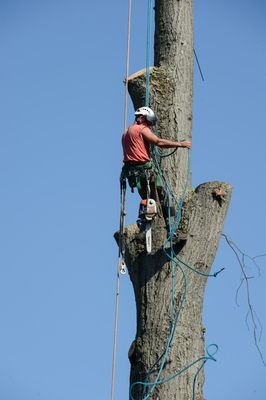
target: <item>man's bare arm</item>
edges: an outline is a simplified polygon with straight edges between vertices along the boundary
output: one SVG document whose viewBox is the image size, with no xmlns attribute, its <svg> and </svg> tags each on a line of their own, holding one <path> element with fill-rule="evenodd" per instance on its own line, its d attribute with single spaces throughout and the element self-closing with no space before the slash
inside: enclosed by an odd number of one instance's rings
<svg viewBox="0 0 266 400">
<path fill-rule="evenodd" d="M 148 143 L 153 144 L 161 148 L 179 148 L 177 147 L 191 148 L 191 142 L 187 141 L 181 141 L 183 142 L 169 140 L 160 138 L 158 137 L 154 134 L 152 132 L 149 128 L 144 128 L 141 133 L 143 137 Z"/>
</svg>

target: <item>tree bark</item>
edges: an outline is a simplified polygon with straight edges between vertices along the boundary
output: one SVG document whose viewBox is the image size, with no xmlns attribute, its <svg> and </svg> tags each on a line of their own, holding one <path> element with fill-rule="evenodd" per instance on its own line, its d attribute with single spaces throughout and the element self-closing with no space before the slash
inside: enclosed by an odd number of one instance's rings
<svg viewBox="0 0 266 400">
<path fill-rule="evenodd" d="M 182 224 L 188 232 L 188 239 L 183 248 L 174 247 L 178 260 L 175 268 L 174 291 L 175 313 L 181 307 L 175 332 L 165 364 L 160 375 L 160 381 L 170 377 L 204 356 L 204 329 L 202 323 L 202 315 L 204 291 L 207 279 L 218 245 L 231 195 L 231 186 L 225 183 L 217 182 L 204 183 L 195 190 L 192 189 L 190 175 L 189 180 L 189 189 L 182 210 Z M 150 104 L 157 114 L 156 135 L 173 140 L 191 140 L 192 120 L 193 50 L 193 31 L 192 0 L 155 0 L 155 66 L 151 68 Z M 136 225 L 127 226 L 125 234 L 126 250 L 126 262 L 134 289 L 137 312 L 137 327 L 136 336 L 129 350 L 129 357 L 131 364 L 130 385 L 145 380 L 150 367 L 154 365 L 164 352 L 171 327 L 172 281 L 171 263 L 162 248 L 166 237 L 165 221 L 161 218 L 157 217 L 152 226 L 153 247 L 151 256 L 146 254 L 144 234 L 140 232 Z M 196 363 L 183 373 L 167 383 L 155 386 L 151 398 L 163 400 L 192 400 L 193 381 L 201 363 Z M 183 195 L 188 173 L 188 150 L 181 148 L 171 156 L 161 159 L 161 168 L 168 179 L 179 200 Z M 135 108 L 145 105 L 145 69 L 129 77 L 129 91 Z M 195 389 L 195 400 L 203 399 L 204 372 L 202 368 L 197 377 Z M 138 384 L 132 386 L 132 395 L 135 400 L 144 399 L 143 386 Z M 159 368 L 158 364 L 149 377 L 149 382 L 155 381 Z"/>
</svg>

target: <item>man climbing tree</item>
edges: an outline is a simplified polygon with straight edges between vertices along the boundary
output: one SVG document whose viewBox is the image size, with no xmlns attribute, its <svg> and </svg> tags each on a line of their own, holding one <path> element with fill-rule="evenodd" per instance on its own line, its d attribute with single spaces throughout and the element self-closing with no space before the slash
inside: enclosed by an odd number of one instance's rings
<svg viewBox="0 0 266 400">
<path fill-rule="evenodd" d="M 216 277 L 220 271 L 211 274 L 211 267 L 218 245 L 231 194 L 231 186 L 221 182 L 207 182 L 192 190 L 189 151 L 167 152 L 155 153 L 156 167 L 170 199 L 175 206 L 176 214 L 167 234 L 163 218 L 155 218 L 152 225 L 153 240 L 151 254 L 147 254 L 139 228 L 135 225 L 127 226 L 125 230 L 125 260 L 134 289 L 137 313 L 137 326 L 136 335 L 129 350 L 129 358 L 131 363 L 130 386 L 130 400 L 141 400 L 154 399 L 167 400 L 203 400 L 204 364 L 209 360 L 215 360 L 216 345 L 205 349 L 204 336 L 205 329 L 202 324 L 202 315 L 204 291 L 208 277 Z M 140 113 L 135 124 L 124 137 L 125 162 L 150 162 L 149 144 L 154 144 L 161 147 L 182 147 L 181 138 L 185 141 L 185 147 L 190 148 L 192 124 L 193 43 L 193 31 L 192 0 L 155 0 L 155 21 L 154 66 L 131 76 L 128 81 L 128 87 L 135 109 L 150 106 L 158 116 L 156 130 L 159 137 L 150 132 L 146 116 Z M 144 159 L 131 159 L 127 148 L 132 130 L 140 133 L 144 143 Z M 182 226 L 186 226 L 188 234 L 187 241 L 183 247 L 176 246 L 173 242 L 173 231 Z M 150 102 L 144 101 L 148 88 Z"/>
<path fill-rule="evenodd" d="M 127 163 L 143 164 L 151 160 L 150 149 L 150 145 L 153 144 L 161 148 L 177 148 L 181 147 L 186 148 L 191 148 L 191 142 L 187 141 L 178 142 L 160 138 L 151 132 L 150 126 L 155 125 L 156 121 L 156 117 L 152 109 L 148 107 L 140 107 L 135 113 L 135 123 L 129 127 L 122 137 L 122 141 L 124 156 L 124 162 Z"/>
<path fill-rule="evenodd" d="M 122 142 L 124 158 L 124 163 L 121 178 L 127 178 L 131 189 L 137 188 L 141 197 L 144 201 L 140 203 L 139 221 L 143 220 L 147 209 L 147 199 L 151 198 L 157 200 L 157 207 L 161 209 L 166 220 L 166 224 L 169 232 L 169 225 L 167 209 L 169 202 L 167 191 L 163 187 L 158 172 L 152 160 L 151 153 L 151 144 L 160 148 L 184 148 L 191 149 L 191 141 L 174 141 L 160 138 L 153 133 L 150 128 L 156 124 L 156 116 L 152 109 L 148 107 L 140 107 L 135 113 L 135 122 L 123 133 Z M 174 233 L 183 239 L 187 237 L 183 235 L 178 231 Z M 172 214 L 176 211 L 172 208 Z"/>
<path fill-rule="evenodd" d="M 152 126 L 156 124 L 156 116 L 152 109 L 148 107 L 140 107 L 135 113 L 135 122 L 124 133 L 122 139 L 124 168 L 123 169 L 126 176 L 130 170 L 133 174 L 137 175 L 138 168 L 141 170 L 150 169 L 152 168 L 151 151 L 151 145 L 157 146 L 160 148 L 191 148 L 191 142 L 187 141 L 181 141 L 183 142 L 169 140 L 160 138 L 153 133 L 150 128 Z M 140 194 L 142 198 L 147 198 L 147 192 L 139 190 Z"/>
</svg>

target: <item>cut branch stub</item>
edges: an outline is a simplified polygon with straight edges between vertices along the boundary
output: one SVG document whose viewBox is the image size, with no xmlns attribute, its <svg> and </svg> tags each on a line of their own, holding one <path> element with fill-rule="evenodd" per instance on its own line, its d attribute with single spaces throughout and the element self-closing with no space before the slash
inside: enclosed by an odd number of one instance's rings
<svg viewBox="0 0 266 400">
<path fill-rule="evenodd" d="M 176 95 L 176 82 L 165 68 L 150 67 L 150 106 L 155 112 L 157 117 L 157 121 L 155 129 L 155 133 L 162 138 L 178 141 L 191 139 L 191 127 L 192 119 L 190 107 L 186 104 L 186 107 L 180 105 L 176 111 L 174 100 Z M 191 189 L 191 173 L 188 172 L 188 150 L 183 148 L 177 151 L 173 156 L 165 158 L 160 162 L 161 166 L 165 173 L 173 190 L 180 200 L 185 186 Z M 146 70 L 144 69 L 129 77 L 128 84 L 129 92 L 135 109 L 145 105 L 146 77 Z M 184 122 L 180 116 L 183 115 L 185 110 L 188 114 Z M 179 126 L 185 126 L 181 132 Z"/>
<path fill-rule="evenodd" d="M 173 84 L 166 70 L 162 68 L 150 67 L 150 107 L 154 110 L 157 117 L 156 130 L 163 137 L 170 139 L 169 132 L 165 132 L 165 122 L 170 120 L 172 107 L 169 106 L 168 101 L 169 97 L 172 97 L 174 93 L 174 89 Z M 128 88 L 135 109 L 136 109 L 145 105 L 146 83 L 146 68 L 129 77 L 128 82 Z M 171 139 L 177 139 L 176 135 Z"/>
</svg>

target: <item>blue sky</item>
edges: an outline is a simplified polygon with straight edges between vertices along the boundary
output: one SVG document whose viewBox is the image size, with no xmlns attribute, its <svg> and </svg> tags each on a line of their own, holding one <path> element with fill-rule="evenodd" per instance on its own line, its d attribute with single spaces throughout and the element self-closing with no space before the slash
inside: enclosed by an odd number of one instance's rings
<svg viewBox="0 0 266 400">
<path fill-rule="evenodd" d="M 0 227 L 0 400 L 65 400 L 104 399 L 110 396 L 117 248 L 112 236 L 119 225 L 119 173 L 121 165 L 120 137 L 123 125 L 123 107 L 126 43 L 127 0 L 92 2 L 82 0 L 20 0 L 0 0 L 0 113 Z M 266 253 L 265 232 L 265 109 L 266 75 L 265 26 L 266 6 L 263 0 L 203 1 L 195 1 L 195 46 L 205 78 L 203 83 L 195 66 L 193 137 L 193 186 L 213 179 L 230 182 L 235 188 L 224 231 L 244 251 L 252 256 Z M 229 399 L 260 400 L 266 396 L 265 370 L 256 351 L 251 334 L 245 325 L 246 297 L 243 290 L 239 296 L 240 308 L 235 305 L 235 294 L 240 282 L 240 269 L 232 253 L 222 239 L 213 268 L 226 267 L 224 273 L 209 281 L 205 298 L 204 323 L 207 329 L 206 344 L 216 342 L 219 346 L 216 363 L 209 363 L 206 368 L 205 398 L 219 400 Z M 135 333 L 135 305 L 129 277 L 124 276 L 121 283 L 116 399 L 127 399 L 129 367 L 127 352 Z M 146 6 L 142 0 L 133 0 L 131 74 L 145 66 Z M 265 305 L 266 257 L 258 259 L 262 271 L 259 279 L 253 266 L 249 268 L 252 301 L 262 324 L 266 325 Z M 128 222 L 134 222 L 138 203 L 137 195 L 128 195 Z M 266 355 L 266 335 L 264 331 L 259 345 Z"/>
</svg>

